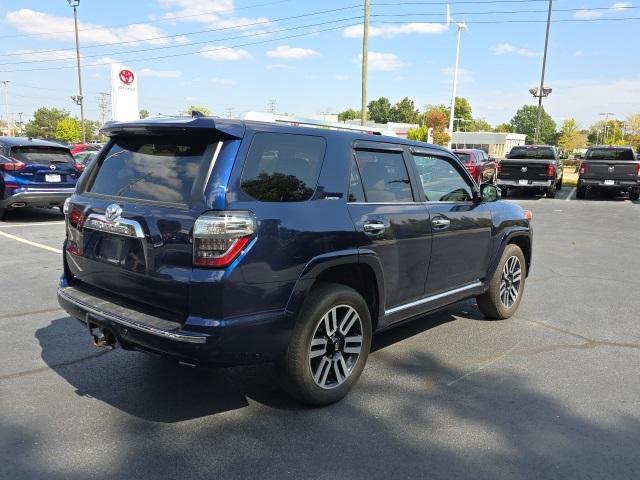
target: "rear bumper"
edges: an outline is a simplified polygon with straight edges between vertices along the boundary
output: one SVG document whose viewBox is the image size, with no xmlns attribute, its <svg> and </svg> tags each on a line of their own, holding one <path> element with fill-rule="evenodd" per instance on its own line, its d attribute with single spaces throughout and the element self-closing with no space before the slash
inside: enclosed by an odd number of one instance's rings
<svg viewBox="0 0 640 480">
<path fill-rule="evenodd" d="M 615 183 L 612 185 L 605 185 L 604 180 L 594 179 L 584 179 L 580 178 L 578 181 L 578 185 L 582 187 L 586 187 L 592 189 L 600 189 L 623 190 L 631 190 L 636 188 L 640 188 L 640 182 L 636 181 L 618 180 L 614 180 Z"/>
<path fill-rule="evenodd" d="M 0 207 L 9 208 L 47 206 L 62 206 L 65 200 L 74 193 L 75 188 L 59 188 L 55 189 L 37 188 L 17 189 L 12 195 L 0 201 Z"/>
<path fill-rule="evenodd" d="M 553 180 L 537 181 L 539 180 L 527 180 L 528 184 L 521 184 L 519 180 L 511 180 L 497 178 L 497 185 L 500 187 L 507 187 L 530 188 L 549 188 L 552 184 Z"/>
<path fill-rule="evenodd" d="M 223 320 L 202 319 L 188 317 L 184 323 L 153 316 L 105 299 L 94 294 L 69 285 L 63 279 L 57 293 L 59 305 L 70 315 L 91 328 L 97 327 L 111 332 L 120 346 L 129 350 L 137 350 L 169 357 L 190 365 L 245 364 L 272 361 L 282 357 L 286 351 L 292 326 L 291 318 L 283 312 L 271 312 L 261 315 Z"/>
</svg>

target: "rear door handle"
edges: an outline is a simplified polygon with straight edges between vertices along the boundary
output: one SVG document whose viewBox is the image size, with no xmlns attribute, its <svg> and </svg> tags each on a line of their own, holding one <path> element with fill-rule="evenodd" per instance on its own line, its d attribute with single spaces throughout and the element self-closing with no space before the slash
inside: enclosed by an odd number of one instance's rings
<svg viewBox="0 0 640 480">
<path fill-rule="evenodd" d="M 385 223 L 378 221 L 366 221 L 363 226 L 364 233 L 368 235 L 374 236 L 382 234 L 386 229 Z"/>
<path fill-rule="evenodd" d="M 436 229 L 444 229 L 449 227 L 450 225 L 450 220 L 442 217 L 440 217 L 432 219 L 432 226 Z"/>
</svg>

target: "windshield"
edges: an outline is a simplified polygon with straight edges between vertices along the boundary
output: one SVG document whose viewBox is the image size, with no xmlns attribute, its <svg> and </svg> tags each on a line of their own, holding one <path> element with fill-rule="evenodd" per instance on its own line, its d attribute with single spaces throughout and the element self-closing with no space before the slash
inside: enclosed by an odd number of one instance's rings
<svg viewBox="0 0 640 480">
<path fill-rule="evenodd" d="M 137 136 L 116 138 L 100 163 L 98 170 L 88 191 L 104 195 L 179 204 L 188 204 L 190 199 L 194 182 L 201 170 L 206 171 L 207 158 L 204 154 L 211 142 L 205 137 Z"/>
<path fill-rule="evenodd" d="M 16 147 L 11 150 L 11 157 L 20 161 L 26 164 L 37 164 L 41 165 L 62 164 L 74 164 L 73 158 L 67 150 L 53 147 Z"/>
<path fill-rule="evenodd" d="M 468 163 L 472 163 L 471 158 L 471 154 L 469 153 L 455 152 L 456 156 L 464 163 L 466 164 Z"/>
<path fill-rule="evenodd" d="M 586 159 L 599 160 L 628 161 L 635 161 L 633 150 L 628 148 L 596 148 L 588 151 L 586 155 Z"/>
<path fill-rule="evenodd" d="M 555 157 L 553 148 L 547 147 L 528 146 L 526 147 L 513 147 L 510 152 L 508 156 L 509 159 L 554 159 Z"/>
</svg>

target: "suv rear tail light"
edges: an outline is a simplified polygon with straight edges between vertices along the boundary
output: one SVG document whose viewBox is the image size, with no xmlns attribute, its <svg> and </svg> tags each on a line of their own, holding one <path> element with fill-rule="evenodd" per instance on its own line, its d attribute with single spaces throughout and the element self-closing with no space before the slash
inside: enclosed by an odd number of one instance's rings
<svg viewBox="0 0 640 480">
<path fill-rule="evenodd" d="M 502 162 L 498 162 L 496 165 L 496 175 L 499 176 L 502 174 Z"/>
<path fill-rule="evenodd" d="M 81 173 L 84 171 L 85 167 L 86 166 L 80 163 L 76 163 L 74 164 L 74 168 L 77 172 Z"/>
<path fill-rule="evenodd" d="M 476 172 L 476 166 L 473 164 L 468 163 L 470 164 L 465 164 L 465 166 L 471 175 L 474 176 Z"/>
<path fill-rule="evenodd" d="M 585 174 L 587 171 L 587 165 L 585 162 L 581 162 L 579 170 L 579 174 Z"/>
<path fill-rule="evenodd" d="M 637 164 L 637 169 L 636 174 L 639 178 L 640 176 L 640 163 Z"/>
<path fill-rule="evenodd" d="M 210 267 L 225 267 L 235 260 L 252 238 L 256 232 L 255 218 L 251 212 L 243 211 L 223 211 L 221 212 L 208 212 L 200 216 L 194 224 L 193 237 L 193 262 L 195 266 Z"/>
<path fill-rule="evenodd" d="M 26 164 L 20 161 L 16 160 L 16 161 L 12 163 L 6 162 L 8 163 L 0 163 L 0 170 L 2 170 L 12 172 L 20 171 L 26 167 Z"/>
<path fill-rule="evenodd" d="M 551 164 L 548 164 L 547 169 L 547 177 L 553 177 L 555 176 L 555 172 L 556 170 L 555 165 Z"/>
</svg>

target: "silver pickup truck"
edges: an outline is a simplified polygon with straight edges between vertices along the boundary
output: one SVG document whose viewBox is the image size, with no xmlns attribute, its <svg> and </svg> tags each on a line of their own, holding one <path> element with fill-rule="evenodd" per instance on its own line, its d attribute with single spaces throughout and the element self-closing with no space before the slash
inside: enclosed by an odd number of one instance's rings
<svg viewBox="0 0 640 480">
<path fill-rule="evenodd" d="M 640 196 L 640 159 L 632 147 L 593 146 L 587 151 L 579 169 L 579 177 L 576 197 L 583 200 L 589 191 L 607 191 L 628 192 L 631 200 L 638 200 Z"/>
</svg>

